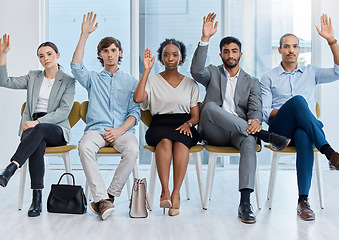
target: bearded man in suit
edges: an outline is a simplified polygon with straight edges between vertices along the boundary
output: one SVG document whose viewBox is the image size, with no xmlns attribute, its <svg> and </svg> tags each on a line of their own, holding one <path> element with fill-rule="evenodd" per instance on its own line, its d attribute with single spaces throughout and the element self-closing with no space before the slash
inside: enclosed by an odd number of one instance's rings
<svg viewBox="0 0 339 240">
<path fill-rule="evenodd" d="M 191 68 L 191 73 L 194 79 L 205 86 L 206 90 L 206 95 L 201 110 L 198 131 L 201 139 L 207 144 L 218 146 L 232 146 L 240 149 L 239 178 L 239 190 L 241 194 L 240 204 L 238 210 L 238 215 L 242 222 L 247 223 L 256 223 L 256 218 L 250 203 L 250 194 L 254 189 L 256 166 L 257 157 L 256 159 L 257 138 L 269 143 L 278 150 L 282 150 L 289 144 L 290 139 L 279 135 L 262 130 L 261 122 L 262 120 L 262 105 L 260 85 L 258 79 L 252 77 L 240 68 L 239 61 L 242 56 L 241 47 L 241 43 L 237 38 L 228 36 L 222 39 L 220 43 L 220 56 L 223 64 L 218 66 L 212 65 L 205 67 L 208 47 L 210 38 L 216 33 L 218 22 L 214 22 L 216 14 L 210 13 L 203 20 L 203 27 L 201 40 L 193 56 Z"/>
</svg>

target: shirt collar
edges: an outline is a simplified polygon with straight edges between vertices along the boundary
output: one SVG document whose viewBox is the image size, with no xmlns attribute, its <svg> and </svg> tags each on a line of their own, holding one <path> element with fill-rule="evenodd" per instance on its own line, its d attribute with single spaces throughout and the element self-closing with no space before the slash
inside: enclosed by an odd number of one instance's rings
<svg viewBox="0 0 339 240">
<path fill-rule="evenodd" d="M 282 66 L 282 62 L 281 62 L 278 67 L 278 72 L 279 76 L 283 74 L 284 73 L 288 73 L 290 72 L 286 72 Z M 302 73 L 303 73 L 303 71 L 302 67 L 298 62 L 297 67 L 292 73 L 299 71 Z"/>
<path fill-rule="evenodd" d="M 109 76 L 112 77 L 112 74 L 108 71 L 105 69 L 104 68 L 101 72 L 101 73 Z M 113 73 L 113 77 L 115 77 L 119 75 L 120 73 L 120 68 L 115 72 Z"/>
<path fill-rule="evenodd" d="M 224 66 L 223 65 L 223 69 L 225 74 L 227 78 L 227 79 L 231 79 L 229 72 L 228 72 Z M 232 79 L 237 78 L 239 77 L 240 69 L 240 67 L 237 73 L 233 78 L 232 76 Z"/>
</svg>

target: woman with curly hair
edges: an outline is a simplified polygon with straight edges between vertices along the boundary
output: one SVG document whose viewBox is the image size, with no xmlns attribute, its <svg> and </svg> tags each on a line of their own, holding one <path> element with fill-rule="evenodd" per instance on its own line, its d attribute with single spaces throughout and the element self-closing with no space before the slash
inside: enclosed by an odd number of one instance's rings
<svg viewBox="0 0 339 240">
<path fill-rule="evenodd" d="M 169 215 L 174 216 L 179 214 L 180 200 L 180 190 L 187 168 L 189 157 L 189 149 L 197 143 L 198 139 L 198 134 L 194 126 L 199 123 L 199 88 L 196 82 L 191 78 L 180 74 L 178 70 L 178 66 L 182 65 L 186 56 L 186 48 L 183 43 L 174 39 L 167 39 L 160 44 L 158 51 L 158 60 L 164 65 L 165 69 L 163 72 L 149 76 L 151 70 L 154 64 L 155 57 L 152 57 L 151 50 L 147 48 L 143 55 L 144 71 L 134 94 L 134 101 L 141 104 L 142 110 L 150 110 L 151 114 L 153 118 L 150 126 L 146 133 L 146 141 L 148 145 L 155 147 L 155 155 L 158 173 L 162 188 L 160 199 L 160 207 L 164 209 L 169 208 Z M 171 161 L 173 157 L 173 190 L 171 194 L 168 186 Z"/>
</svg>

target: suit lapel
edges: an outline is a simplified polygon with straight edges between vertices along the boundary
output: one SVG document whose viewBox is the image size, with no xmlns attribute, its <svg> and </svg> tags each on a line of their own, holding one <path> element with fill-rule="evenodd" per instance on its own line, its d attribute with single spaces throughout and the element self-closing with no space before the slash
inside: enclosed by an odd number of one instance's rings
<svg viewBox="0 0 339 240">
<path fill-rule="evenodd" d="M 234 97 L 234 102 L 236 107 L 238 106 L 239 100 L 241 96 L 240 95 L 240 89 L 244 87 L 245 85 L 246 80 L 246 76 L 245 72 L 241 69 L 240 68 L 239 76 L 238 78 L 236 87 Z"/>
<path fill-rule="evenodd" d="M 32 115 L 33 114 L 36 107 L 40 91 L 41 87 L 44 77 L 44 72 L 40 72 L 37 76 L 37 77 L 33 84 L 34 84 L 32 92 L 32 99 L 30 107 L 31 111 Z"/>
<path fill-rule="evenodd" d="M 54 82 L 54 84 L 53 84 L 49 98 L 48 105 L 48 112 L 50 112 L 56 98 L 58 92 L 62 83 L 63 72 L 60 70 L 59 70 Z"/>
<path fill-rule="evenodd" d="M 221 94 L 222 104 L 224 101 L 226 91 L 227 79 L 227 75 L 226 77 L 225 72 L 223 66 L 224 65 L 220 65 L 218 66 L 220 73 L 220 86 L 221 92 L 220 92 Z"/>
</svg>

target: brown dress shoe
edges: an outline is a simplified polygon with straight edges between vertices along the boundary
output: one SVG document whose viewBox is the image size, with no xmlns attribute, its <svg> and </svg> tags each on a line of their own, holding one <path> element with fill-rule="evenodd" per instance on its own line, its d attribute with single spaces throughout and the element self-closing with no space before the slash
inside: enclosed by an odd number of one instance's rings
<svg viewBox="0 0 339 240">
<path fill-rule="evenodd" d="M 331 155 L 330 160 L 331 164 L 337 169 L 335 170 L 339 170 L 339 153 L 337 152 L 333 152 Z"/>
<path fill-rule="evenodd" d="M 297 208 L 297 213 L 300 217 L 303 220 L 308 221 L 313 220 L 315 219 L 315 215 L 313 211 L 311 210 L 309 202 L 306 200 L 302 200 L 298 203 Z"/>
</svg>

